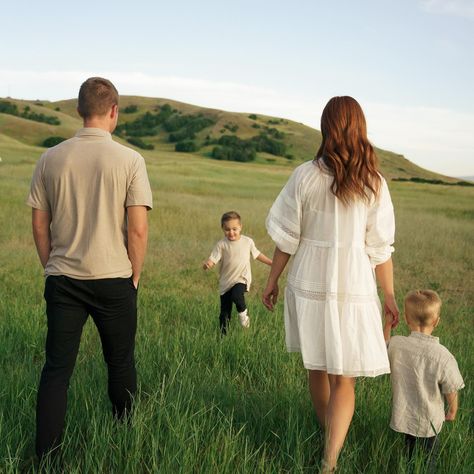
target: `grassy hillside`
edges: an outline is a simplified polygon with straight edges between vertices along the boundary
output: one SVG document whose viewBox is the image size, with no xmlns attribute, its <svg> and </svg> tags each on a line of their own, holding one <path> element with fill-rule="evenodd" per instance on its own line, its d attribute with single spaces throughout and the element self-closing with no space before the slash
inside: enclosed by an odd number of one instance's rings
<svg viewBox="0 0 474 474">
<path fill-rule="evenodd" d="M 321 432 L 317 426 L 308 395 L 306 376 L 299 355 L 285 353 L 282 302 L 269 314 L 259 300 L 269 268 L 258 262 L 253 263 L 253 285 L 247 298 L 253 323 L 247 332 L 242 331 L 233 317 L 229 335 L 222 341 L 218 335 L 217 272 L 204 273 L 200 265 L 222 234 L 218 223 L 222 212 L 236 208 L 243 216 L 244 232 L 253 237 L 261 251 L 271 256 L 273 246 L 265 232 L 264 220 L 269 208 L 291 171 L 287 165 L 214 161 L 183 153 L 144 151 L 154 196 L 155 208 L 150 214 L 150 243 L 139 295 L 139 318 L 136 354 L 139 382 L 135 416 L 129 427 L 112 422 L 106 388 L 106 377 L 99 338 L 91 320 L 86 324 L 70 390 L 65 436 L 58 471 L 46 469 L 41 472 L 145 474 L 150 473 L 263 474 L 316 472 L 323 448 Z M 435 333 L 457 358 L 467 386 L 461 393 L 458 420 L 444 426 L 440 440 L 439 474 L 474 473 L 472 418 L 474 408 L 472 316 L 474 309 L 472 250 L 474 242 L 474 188 L 393 182 L 389 183 L 396 211 L 397 229 L 394 258 L 396 293 L 400 307 L 405 292 L 416 287 L 437 289 L 443 299 L 442 320 Z M 20 469 L 33 454 L 36 387 L 43 361 L 46 324 L 44 312 L 43 278 L 31 235 L 30 210 L 24 204 L 34 166 L 42 149 L 2 135 L 0 139 L 0 155 L 5 157 L 0 165 L 0 262 L 0 372 L 3 376 L 0 391 L 0 473 L 39 472 L 32 466 Z M 358 380 L 356 412 L 340 462 L 339 471 L 350 474 L 408 473 L 401 436 L 389 429 L 390 411 L 389 376 Z M 412 473 L 425 473 L 420 458 Z M 407 328 L 403 321 L 395 333 L 407 334 Z"/>
<path fill-rule="evenodd" d="M 235 136 L 242 140 L 248 140 L 263 133 L 274 142 L 283 146 L 285 151 L 280 155 L 262 151 L 257 152 L 255 162 L 282 165 L 292 167 L 301 162 L 313 158 L 320 144 L 321 136 L 319 131 L 291 120 L 250 113 L 235 113 L 206 108 L 165 99 L 129 96 L 123 96 L 120 103 L 121 113 L 119 117 L 119 126 L 135 121 L 143 117 L 146 113 L 155 114 L 167 103 L 178 116 L 204 117 L 213 123 L 195 133 L 193 140 L 197 144 L 199 149 L 193 153 L 199 156 L 210 157 L 214 148 L 222 136 Z M 0 137 L 12 138 L 25 145 L 32 146 L 40 146 L 46 138 L 53 136 L 69 138 L 81 127 L 81 122 L 76 112 L 76 99 L 53 102 L 26 101 L 7 98 L 2 100 L 16 105 L 19 111 L 28 106 L 32 112 L 57 117 L 61 123 L 56 125 L 32 121 L 18 116 L 0 113 Z M 444 176 L 419 167 L 402 156 L 389 151 L 377 149 L 383 172 L 388 179 L 400 178 L 405 179 L 418 178 L 455 183 L 457 179 Z M 174 152 L 176 142 L 169 142 L 170 134 L 161 126 L 157 126 L 154 131 L 155 135 L 146 135 L 139 137 L 146 145 L 155 148 L 147 153 L 158 158 L 164 152 Z M 121 137 L 114 137 L 119 141 L 126 144 L 129 137 L 125 132 Z M 133 113 L 126 113 L 127 108 L 136 107 Z M 0 147 L 0 156 L 6 153 Z"/>
</svg>

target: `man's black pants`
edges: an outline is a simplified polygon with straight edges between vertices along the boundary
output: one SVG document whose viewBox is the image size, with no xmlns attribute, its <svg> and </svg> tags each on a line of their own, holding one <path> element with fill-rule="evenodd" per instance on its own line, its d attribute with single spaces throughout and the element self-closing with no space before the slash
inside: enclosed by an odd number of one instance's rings
<svg viewBox="0 0 474 474">
<path fill-rule="evenodd" d="M 232 288 L 222 295 L 220 297 L 221 306 L 219 319 L 220 323 L 221 332 L 224 336 L 227 332 L 228 323 L 230 319 L 232 310 L 232 304 L 234 303 L 238 312 L 241 313 L 247 308 L 246 305 L 244 294 L 247 290 L 246 284 L 242 283 L 238 283 L 232 287 Z"/>
<path fill-rule="evenodd" d="M 119 278 L 92 280 L 78 280 L 63 276 L 50 276 L 46 279 L 44 296 L 47 304 L 46 310 L 48 327 L 46 343 L 46 360 L 41 375 L 37 398 L 37 415 L 36 452 L 39 458 L 59 445 L 64 426 L 67 402 L 67 391 L 79 348 L 82 330 L 87 318 L 91 315 L 98 330 L 101 339 L 104 358 L 108 368 L 108 394 L 112 404 L 113 414 L 119 419 L 130 410 L 132 396 L 136 391 L 136 374 L 134 356 L 134 349 L 137 320 L 137 292 L 130 278 Z"/>
</svg>

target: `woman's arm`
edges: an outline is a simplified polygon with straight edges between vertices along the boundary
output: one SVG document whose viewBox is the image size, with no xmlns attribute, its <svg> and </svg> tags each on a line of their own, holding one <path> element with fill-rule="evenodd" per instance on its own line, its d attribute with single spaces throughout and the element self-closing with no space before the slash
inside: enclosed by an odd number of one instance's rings
<svg viewBox="0 0 474 474">
<path fill-rule="evenodd" d="M 263 293 L 262 301 L 266 308 L 272 311 L 277 301 L 279 291 L 278 286 L 278 280 L 286 265 L 291 255 L 287 253 L 283 252 L 277 247 L 275 247 L 270 273 L 268 278 L 266 287 Z"/>
<path fill-rule="evenodd" d="M 390 313 L 393 318 L 393 322 L 392 327 L 396 327 L 399 321 L 399 312 L 397 304 L 395 300 L 393 278 L 393 263 L 391 258 L 383 263 L 376 266 L 375 269 L 376 278 L 382 290 L 384 297 L 384 314 Z"/>
</svg>

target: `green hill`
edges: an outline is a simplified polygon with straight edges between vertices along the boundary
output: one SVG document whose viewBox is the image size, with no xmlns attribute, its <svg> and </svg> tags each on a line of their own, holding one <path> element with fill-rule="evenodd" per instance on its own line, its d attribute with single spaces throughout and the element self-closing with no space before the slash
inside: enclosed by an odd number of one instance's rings
<svg viewBox="0 0 474 474">
<path fill-rule="evenodd" d="M 158 157 L 162 152 L 187 151 L 199 156 L 234 161 L 254 161 L 262 163 L 292 166 L 312 158 L 319 147 L 321 140 L 321 132 L 302 124 L 286 119 L 251 113 L 236 113 L 206 108 L 167 99 L 130 96 L 122 96 L 120 104 L 121 111 L 115 139 L 146 152 L 146 156 Z M 42 101 L 29 101 L 6 98 L 0 100 L 0 157 L 11 147 L 44 147 L 43 142 L 50 137 L 70 138 L 81 126 L 81 121 L 77 114 L 75 99 L 54 102 Z M 439 181 L 455 184 L 458 180 L 429 171 L 414 164 L 401 155 L 377 148 L 383 173 L 388 179 Z"/>
</svg>

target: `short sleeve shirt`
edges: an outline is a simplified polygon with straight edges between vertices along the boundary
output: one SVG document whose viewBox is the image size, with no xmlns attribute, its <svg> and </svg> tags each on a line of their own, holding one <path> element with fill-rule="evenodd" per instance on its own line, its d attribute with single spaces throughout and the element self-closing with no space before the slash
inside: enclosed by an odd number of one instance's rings
<svg viewBox="0 0 474 474">
<path fill-rule="evenodd" d="M 220 262 L 219 291 L 221 295 L 225 293 L 237 283 L 245 283 L 248 291 L 251 283 L 251 270 L 250 257 L 255 259 L 259 256 L 260 252 L 256 247 L 254 241 L 245 235 L 241 235 L 240 239 L 235 241 L 231 241 L 226 238 L 219 241 L 215 246 L 209 258 L 215 264 Z"/>
<path fill-rule="evenodd" d="M 412 332 L 409 337 L 401 336 L 395 336 L 391 338 L 388 348 L 391 372 L 392 396 L 392 414 L 390 426 L 393 430 L 419 437 L 432 437 L 439 433 L 445 419 L 444 394 L 456 392 L 465 386 L 454 356 L 444 346 L 439 343 L 439 338 L 418 332 Z"/>
<path fill-rule="evenodd" d="M 79 279 L 94 279 L 128 277 L 133 273 L 127 251 L 127 222 L 126 207 L 139 205 L 152 209 L 152 196 L 144 159 L 139 153 L 112 140 L 111 134 L 98 128 L 83 128 L 72 138 L 46 151 L 41 157 L 34 172 L 27 204 L 33 208 L 50 212 L 51 252 L 45 270 L 45 275 L 63 275 Z"/>
</svg>

